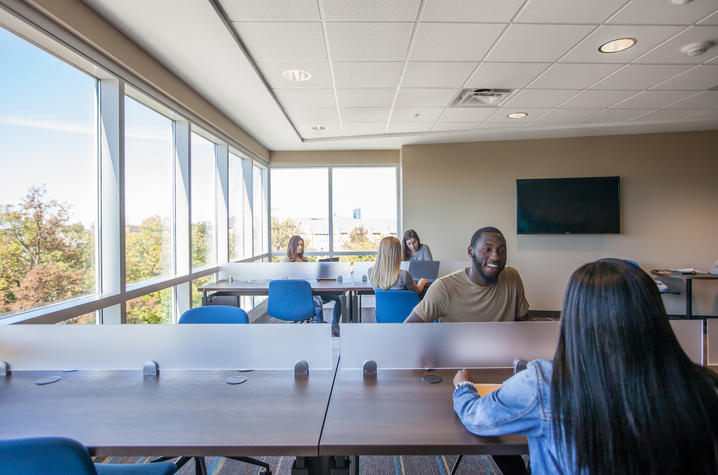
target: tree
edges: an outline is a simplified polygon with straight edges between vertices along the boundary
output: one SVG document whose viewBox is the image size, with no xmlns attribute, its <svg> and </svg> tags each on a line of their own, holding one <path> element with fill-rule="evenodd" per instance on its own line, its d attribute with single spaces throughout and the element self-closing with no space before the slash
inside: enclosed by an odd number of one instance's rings
<svg viewBox="0 0 718 475">
<path fill-rule="evenodd" d="M 171 239 L 164 239 L 170 235 L 169 224 L 165 222 L 158 215 L 144 219 L 138 226 L 127 225 L 126 230 L 126 250 L 127 282 L 137 282 L 166 274 L 171 268 Z"/>
<path fill-rule="evenodd" d="M 273 216 L 272 221 L 271 237 L 272 247 L 274 251 L 286 251 L 290 238 L 295 235 L 301 234 L 300 228 L 291 218 L 280 220 Z"/>
</svg>

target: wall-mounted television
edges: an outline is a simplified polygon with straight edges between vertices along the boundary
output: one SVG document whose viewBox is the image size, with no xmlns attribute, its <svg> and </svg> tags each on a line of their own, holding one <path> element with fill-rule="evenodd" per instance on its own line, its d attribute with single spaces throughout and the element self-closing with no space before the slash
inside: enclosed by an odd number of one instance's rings
<svg viewBox="0 0 718 475">
<path fill-rule="evenodd" d="M 619 191 L 620 178 L 616 176 L 604 177 L 561 178 L 541 179 L 517 179 L 516 189 L 517 201 L 517 234 L 620 234 L 620 195 Z"/>
</svg>

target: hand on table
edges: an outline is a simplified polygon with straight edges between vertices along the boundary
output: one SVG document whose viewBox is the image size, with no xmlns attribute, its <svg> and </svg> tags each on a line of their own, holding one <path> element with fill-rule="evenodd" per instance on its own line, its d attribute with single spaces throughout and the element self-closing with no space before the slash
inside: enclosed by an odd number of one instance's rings
<svg viewBox="0 0 718 475">
<path fill-rule="evenodd" d="M 471 381 L 470 375 L 467 369 L 460 369 L 456 374 L 453 379 L 453 383 L 455 387 L 460 383 L 466 381 Z"/>
</svg>

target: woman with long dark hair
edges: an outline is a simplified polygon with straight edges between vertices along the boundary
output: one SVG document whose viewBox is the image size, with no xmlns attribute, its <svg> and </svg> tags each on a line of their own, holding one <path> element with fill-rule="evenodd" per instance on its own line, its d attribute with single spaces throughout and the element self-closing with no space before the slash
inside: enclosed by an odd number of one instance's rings
<svg viewBox="0 0 718 475">
<path fill-rule="evenodd" d="M 680 346 L 671 328 L 655 283 L 644 271 L 622 260 L 603 259 L 582 266 L 571 276 L 564 297 L 559 340 L 553 361 L 537 360 L 503 384 L 502 388 L 485 397 L 478 396 L 465 369 L 455 375 L 454 409 L 467 429 L 476 435 L 490 436 L 513 433 L 528 435 L 532 473 L 718 474 L 718 375 L 690 361 Z"/>
<path fill-rule="evenodd" d="M 404 233 L 402 242 L 403 244 L 403 260 L 408 261 L 420 261 L 425 260 L 432 261 L 433 259 L 429 246 L 426 244 L 422 244 L 416 231 L 411 228 Z"/>
</svg>

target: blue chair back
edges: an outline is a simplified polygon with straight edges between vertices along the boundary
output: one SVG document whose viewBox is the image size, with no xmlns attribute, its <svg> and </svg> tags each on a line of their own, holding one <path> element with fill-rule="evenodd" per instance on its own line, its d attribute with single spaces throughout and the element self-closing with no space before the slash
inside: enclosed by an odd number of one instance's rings
<svg viewBox="0 0 718 475">
<path fill-rule="evenodd" d="M 177 323 L 184 324 L 246 324 L 249 322 L 247 313 L 239 307 L 220 305 L 212 305 L 193 308 L 184 312 Z"/>
<path fill-rule="evenodd" d="M 86 447 L 72 439 L 56 437 L 42 437 L 38 438 L 17 439 L 0 441 L 0 473 L 12 474 L 35 475 L 96 475 L 96 470 Z"/>
<path fill-rule="evenodd" d="M 282 280 L 273 280 L 269 282 L 268 297 L 268 304 L 267 313 L 271 316 L 275 318 L 287 321 L 301 321 L 315 316 L 315 308 L 312 296 L 312 291 L 309 282 L 303 280 L 286 279 Z"/>
<path fill-rule="evenodd" d="M 413 309 L 419 303 L 418 295 L 414 292 L 410 290 L 385 290 L 375 289 L 376 303 L 376 319 L 377 323 L 401 323 L 410 315 Z"/>
<path fill-rule="evenodd" d="M 640 268 L 639 264 L 636 261 L 628 259 L 622 259 L 626 262 L 636 267 Z"/>
</svg>

